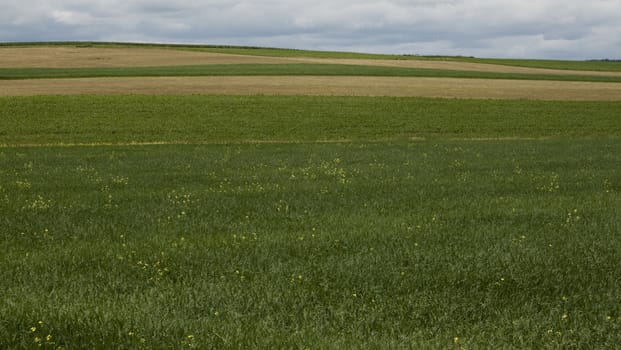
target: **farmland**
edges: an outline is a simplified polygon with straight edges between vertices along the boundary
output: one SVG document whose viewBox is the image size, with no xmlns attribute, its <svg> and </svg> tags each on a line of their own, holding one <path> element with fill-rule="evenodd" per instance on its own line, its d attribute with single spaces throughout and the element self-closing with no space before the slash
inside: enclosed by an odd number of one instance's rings
<svg viewBox="0 0 621 350">
<path fill-rule="evenodd" d="M 621 119 L 621 99 L 616 91 L 599 100 L 585 101 L 572 84 L 587 82 L 475 76 L 454 81 L 441 70 L 426 71 L 430 78 L 454 84 L 463 92 L 494 81 L 506 83 L 501 93 L 485 90 L 476 96 L 427 97 L 421 92 L 402 97 L 395 89 L 382 94 L 357 96 L 348 89 L 314 95 L 306 91 L 246 90 L 248 81 L 216 94 L 200 88 L 183 95 L 174 85 L 148 93 L 134 88 L 149 78 L 134 73 L 121 92 L 104 89 L 112 80 L 103 69 L 91 93 L 80 93 L 81 78 L 71 77 L 78 70 L 89 72 L 98 67 L 54 66 L 45 67 L 7 67 L 22 70 L 20 79 L 0 80 L 0 194 L 0 348 L 82 349 L 393 348 L 584 348 L 612 348 L 621 342 Z M 248 62 L 234 67 L 237 73 L 215 78 L 298 79 L 300 72 Z M 374 89 L 355 79 L 374 69 L 378 76 L 407 82 L 408 67 L 347 66 L 350 87 Z M 555 83 L 556 92 L 541 96 L 514 97 L 521 83 Z M 312 77 L 328 87 L 342 67 L 331 64 L 305 67 L 324 72 Z M 618 83 L 590 81 L 578 91 L 595 95 L 603 85 L 614 90 Z M 34 75 L 29 69 L 64 69 L 64 78 Z M 184 76 L 168 66 L 169 78 L 196 85 L 192 72 Z M 278 69 L 272 76 L 248 76 L 248 69 Z M 58 87 L 44 94 L 31 93 L 51 81 Z M 617 78 L 611 74 L 570 76 Z M 137 72 L 139 65 L 122 68 Z"/>
</svg>

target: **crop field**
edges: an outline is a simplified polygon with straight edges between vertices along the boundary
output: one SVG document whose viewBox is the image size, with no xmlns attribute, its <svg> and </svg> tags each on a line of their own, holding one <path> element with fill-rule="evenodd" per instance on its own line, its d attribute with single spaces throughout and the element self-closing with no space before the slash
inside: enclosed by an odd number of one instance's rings
<svg viewBox="0 0 621 350">
<path fill-rule="evenodd" d="M 6 66 L 0 70 L 0 349 L 345 349 L 616 348 L 621 342 L 621 92 L 615 67 L 590 74 L 546 74 L 525 78 L 524 73 L 453 70 L 468 77 L 447 76 L 447 70 L 365 64 L 303 62 L 297 67 L 271 61 L 285 58 L 350 59 L 358 57 L 270 49 L 137 47 L 103 44 L 90 47 L 66 43 L 52 46 L 30 45 L 0 47 L 0 57 L 37 49 L 45 66 Z M 211 74 L 200 74 L 209 63 L 109 66 L 80 65 L 69 53 L 103 49 L 148 56 L 145 52 L 246 56 L 244 63 L 211 63 Z M 594 66 L 596 62 L 541 62 L 551 68 Z M 219 83 L 238 79 L 219 91 L 201 88 L 199 81 Z M 428 94 L 435 89 L 454 92 L 442 95 Z M 530 96 L 521 92 L 539 85 Z M 389 58 L 361 55 L 364 60 Z M 252 75 L 258 69 L 274 73 Z M 301 89 L 312 82 L 315 90 Z"/>
<path fill-rule="evenodd" d="M 229 76 L 207 77 L 195 76 L 111 78 L 39 79 L 0 80 L 0 96 L 69 95 L 120 95 L 135 94 L 156 95 L 173 94 L 254 95 L 307 96 L 379 96 L 508 99 L 550 100 L 615 101 L 621 100 L 621 83 L 612 83 L 503 79 L 484 79 L 420 77 L 352 76 L 253 76 Z"/>
</svg>

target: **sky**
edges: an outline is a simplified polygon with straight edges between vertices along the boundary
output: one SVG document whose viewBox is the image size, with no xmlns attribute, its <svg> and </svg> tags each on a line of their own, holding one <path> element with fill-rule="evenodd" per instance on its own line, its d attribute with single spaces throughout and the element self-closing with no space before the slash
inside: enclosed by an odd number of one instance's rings
<svg viewBox="0 0 621 350">
<path fill-rule="evenodd" d="M 343 0 L 70 0 L 0 0 L 0 42 L 27 41 L 101 41 L 235 45 L 377 53 L 428 55 L 457 55 L 483 57 L 561 59 L 621 59 L 621 0 Z"/>
</svg>

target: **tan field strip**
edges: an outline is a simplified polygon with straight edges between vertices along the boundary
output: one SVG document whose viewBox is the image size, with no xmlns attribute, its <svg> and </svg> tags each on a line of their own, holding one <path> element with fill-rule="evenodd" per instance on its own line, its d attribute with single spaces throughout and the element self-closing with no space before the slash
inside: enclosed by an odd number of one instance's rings
<svg viewBox="0 0 621 350">
<path fill-rule="evenodd" d="M 621 83 L 568 82 L 515 80 L 393 77 L 285 76 L 221 76 L 219 77 L 164 77 L 110 78 L 47 79 L 0 81 L 0 96 L 66 95 L 79 94 L 216 94 L 239 95 L 306 95 L 329 96 L 408 96 L 458 98 L 562 100 L 621 100 Z"/>
<path fill-rule="evenodd" d="M 226 54 L 170 49 L 148 48 L 90 48 L 68 47 L 34 47 L 18 48 L 0 48 L 0 68 L 32 68 L 37 67 L 60 68 L 85 67 L 134 67 L 220 64 L 276 64 L 299 63 L 332 64 L 363 65 L 410 68 L 417 68 L 508 73 L 538 74 L 579 75 L 606 76 L 621 76 L 621 72 L 606 72 L 571 70 L 560 70 L 509 66 L 490 64 L 443 61 L 431 61 L 407 59 L 401 60 L 347 59 L 272 57 Z"/>
<path fill-rule="evenodd" d="M 0 68 L 34 68 L 38 67 L 55 68 L 68 68 L 125 67 L 172 66 L 183 65 L 228 64 L 268 64 L 291 63 L 289 59 L 281 58 L 223 54 L 203 52 L 167 49 L 145 48 L 87 48 L 65 47 L 29 47 L 27 48 L 0 48 Z"/>
</svg>

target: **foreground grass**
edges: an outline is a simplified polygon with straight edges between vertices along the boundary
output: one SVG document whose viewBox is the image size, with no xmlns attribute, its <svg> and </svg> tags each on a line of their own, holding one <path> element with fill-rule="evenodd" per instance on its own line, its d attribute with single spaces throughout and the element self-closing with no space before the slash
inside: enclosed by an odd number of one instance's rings
<svg viewBox="0 0 621 350">
<path fill-rule="evenodd" d="M 55 97 L 0 98 L 0 142 L 12 146 L 0 148 L 0 348 L 94 349 L 387 348 L 613 348 L 621 342 L 621 151 L 619 102 L 550 102 L 383 98 L 230 96 L 61 96 Z M 186 142 L 195 144 L 40 147 L 47 143 L 129 143 L 133 142 Z M 341 139 L 354 142 L 320 143 L 314 141 Z"/>
<path fill-rule="evenodd" d="M 65 78 L 120 77 L 149 77 L 172 76 L 284 76 L 292 75 L 313 76 L 383 76 L 406 77 L 432 77 L 455 78 L 534 80 L 563 81 L 614 82 L 621 82 L 621 76 L 604 76 L 506 73 L 466 71 L 412 68 L 369 66 L 335 64 L 226 64 L 218 65 L 144 67 L 84 68 L 0 68 L 0 80 Z"/>
<path fill-rule="evenodd" d="M 621 228 L 621 140 L 491 141 L 442 141 L 407 143 L 188 145 L 151 146 L 15 148 L 0 149 L 0 286 L 0 347 L 11 348 L 117 349 L 246 348 L 489 348 L 613 348 L 621 342 L 621 242 L 618 238 Z"/>
<path fill-rule="evenodd" d="M 0 98 L 0 144 L 26 144 L 162 142 L 214 143 L 245 142 L 256 140 L 289 142 L 335 140 L 383 141 L 390 140 L 465 138 L 605 138 L 621 136 L 621 125 L 618 112 L 621 108 L 620 101 L 600 102 L 468 100 L 376 97 L 303 97 L 245 96 L 197 96 L 80 96 L 12 97 Z"/>
</svg>

